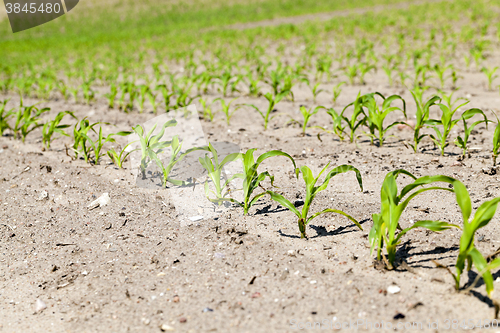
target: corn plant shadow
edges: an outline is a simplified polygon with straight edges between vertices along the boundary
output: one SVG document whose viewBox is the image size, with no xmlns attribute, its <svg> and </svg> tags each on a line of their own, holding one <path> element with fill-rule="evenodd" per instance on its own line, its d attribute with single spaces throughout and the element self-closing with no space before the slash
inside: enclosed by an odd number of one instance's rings
<svg viewBox="0 0 500 333">
<path fill-rule="evenodd" d="M 474 288 L 478 288 L 484 285 L 484 281 L 482 277 L 481 276 L 478 280 L 478 276 L 477 272 L 471 270 L 467 272 L 468 281 L 466 283 L 462 288 L 462 289 L 466 289 L 473 285 L 474 285 Z M 500 277 L 500 271 L 496 271 L 498 272 L 492 273 L 493 279 L 494 281 L 498 278 Z M 477 278 L 477 282 L 475 284 L 475 282 Z M 473 290 L 470 291 L 473 292 Z"/>
<path fill-rule="evenodd" d="M 436 265 L 432 264 L 433 259 L 437 261 L 450 258 L 455 259 L 457 255 L 449 255 L 443 256 L 443 254 L 451 252 L 458 251 L 460 247 L 454 246 L 446 247 L 438 246 L 431 250 L 425 251 L 421 251 L 410 253 L 410 252 L 418 247 L 411 245 L 411 240 L 407 240 L 401 247 L 396 254 L 397 260 L 405 263 L 412 268 L 417 268 L 434 269 Z M 429 258 L 407 261 L 410 257 L 414 258 L 418 256 L 432 256 Z M 427 261 L 431 265 L 417 265 L 420 263 L 426 263 Z M 449 267 L 453 267 L 453 263 L 447 266 Z M 435 255 L 442 255 L 437 258 Z M 405 267 L 406 265 L 402 266 Z"/>
<path fill-rule="evenodd" d="M 271 210 L 272 204 L 269 204 L 260 209 L 257 208 L 257 209 L 254 215 L 268 214 L 271 213 L 278 213 L 287 211 L 289 210 L 279 205 L 276 208 L 272 209 Z"/>
<path fill-rule="evenodd" d="M 316 235 L 307 238 L 311 239 L 328 236 L 335 236 L 355 232 L 358 230 L 356 225 L 341 226 L 336 229 L 331 231 L 327 231 L 326 227 L 309 224 L 308 227 L 309 227 L 316 231 Z M 277 230 L 280 236 L 291 238 L 301 238 L 297 235 L 291 235 L 283 233 L 281 230 Z M 358 223 L 363 224 L 369 221 L 371 219 L 364 219 Z"/>
</svg>

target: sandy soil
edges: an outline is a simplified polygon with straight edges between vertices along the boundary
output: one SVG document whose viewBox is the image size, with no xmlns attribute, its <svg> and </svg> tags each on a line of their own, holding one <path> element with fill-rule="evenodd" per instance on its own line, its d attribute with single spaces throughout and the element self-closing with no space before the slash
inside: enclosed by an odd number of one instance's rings
<svg viewBox="0 0 500 333">
<path fill-rule="evenodd" d="M 438 234 L 417 230 L 407 234 L 398 252 L 399 268 L 393 271 L 382 270 L 369 252 L 367 236 L 372 224 L 371 215 L 379 211 L 379 192 L 383 178 L 388 171 L 403 168 L 418 176 L 440 174 L 456 177 L 467 185 L 476 209 L 485 199 L 499 195 L 499 177 L 491 167 L 490 151 L 493 126 L 479 126 L 472 140 L 472 157 L 459 162 L 460 149 L 450 145 L 442 158 L 429 140 L 422 142 L 423 153 L 415 154 L 402 143 L 411 139 L 411 131 L 394 129 L 384 148 L 372 146 L 366 138 L 360 138 L 357 145 L 341 141 L 326 133 L 319 142 L 314 128 L 302 137 L 300 128 L 283 124 L 289 119 L 283 116 L 275 118 L 267 131 L 263 131 L 260 116 L 249 109 L 240 109 L 228 128 L 223 121 L 201 123 L 209 140 L 233 142 L 243 149 L 258 148 L 258 153 L 273 149 L 280 149 L 294 156 L 299 165 L 307 164 L 316 172 L 329 161 L 333 165 L 352 164 L 362 171 L 364 190 L 360 192 L 352 172 L 337 176 L 313 204 L 312 211 L 318 211 L 328 207 L 342 209 L 361 221 L 364 230 L 360 231 L 345 218 L 327 214 L 313 221 L 307 229 L 309 240 L 301 239 L 293 214 L 269 200 L 260 200 L 245 218 L 240 208 L 232 208 L 219 217 L 181 226 L 168 189 L 148 189 L 137 187 L 129 167 L 119 170 L 106 158 L 96 167 L 66 155 L 67 138 L 55 141 L 51 150 L 42 152 L 41 129 L 33 132 L 24 144 L 10 136 L 0 137 L 0 332 L 160 332 L 165 329 L 180 332 L 292 332 L 314 322 L 323 322 L 323 330 L 345 322 L 404 324 L 408 322 L 422 322 L 425 331 L 446 331 L 447 321 L 491 320 L 495 313 L 482 283 L 467 293 L 454 292 L 452 277 L 444 270 L 435 268 L 434 259 L 452 268 L 456 258 L 460 233 L 454 229 Z M 108 110 L 103 100 L 89 106 L 54 100 L 41 104 L 51 108 L 50 118 L 60 111 L 73 110 L 78 118 L 88 116 L 91 121 L 106 121 L 117 126 L 104 125 L 104 133 L 127 130 L 154 117 L 151 113 L 124 113 L 117 110 Z M 418 219 L 436 219 L 461 224 L 461 216 L 452 193 L 427 193 L 412 202 L 402 218 L 403 227 Z M 261 167 L 275 175 L 277 190 L 291 200 L 303 200 L 304 183 L 293 178 L 291 163 L 283 157 L 268 159 Z M 498 111 L 498 93 L 485 91 L 483 76 L 466 72 L 457 97 L 471 95 L 470 107 L 480 107 L 494 120 L 491 110 Z M 381 72 L 369 78 L 366 86 L 346 86 L 338 102 L 342 106 L 352 101 L 359 92 L 402 93 L 407 101 L 410 117 L 416 112 L 410 94 L 400 88 L 388 87 Z M 500 247 L 499 220 L 497 216 L 488 227 L 480 230 L 477 245 L 485 255 Z M 306 86 L 296 88 L 296 103 L 286 101 L 278 104 L 278 110 L 297 117 L 299 105 L 313 106 Z M 112 198 L 109 205 L 90 210 L 86 206 L 105 192 Z M 320 113 L 312 119 L 311 125 L 332 126 L 327 115 Z M 242 97 L 238 102 L 265 105 L 264 100 Z M 319 94 L 318 105 L 329 105 L 329 94 Z M 37 300 L 43 301 L 48 308 L 35 314 Z M 473 272 L 461 279 L 463 284 L 473 282 L 476 276 Z M 400 288 L 399 294 L 387 293 L 387 288 L 394 285 Z M 394 113 L 390 120 L 402 119 Z"/>
</svg>

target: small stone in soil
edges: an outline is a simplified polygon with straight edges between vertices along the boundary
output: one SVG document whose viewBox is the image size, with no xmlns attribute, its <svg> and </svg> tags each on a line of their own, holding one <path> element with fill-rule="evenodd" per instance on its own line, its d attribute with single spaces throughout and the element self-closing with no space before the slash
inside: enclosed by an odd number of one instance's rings
<svg viewBox="0 0 500 333">
<path fill-rule="evenodd" d="M 37 299 L 36 303 L 35 312 L 37 313 L 41 312 L 47 308 L 46 304 L 41 300 L 39 299 Z"/>
<path fill-rule="evenodd" d="M 164 324 L 160 326 L 161 331 L 173 331 L 176 330 L 172 327 L 166 324 Z"/>
<path fill-rule="evenodd" d="M 392 285 L 388 287 L 387 290 L 388 293 L 393 294 L 399 293 L 401 289 L 399 289 L 401 288 L 395 285 Z"/>
</svg>

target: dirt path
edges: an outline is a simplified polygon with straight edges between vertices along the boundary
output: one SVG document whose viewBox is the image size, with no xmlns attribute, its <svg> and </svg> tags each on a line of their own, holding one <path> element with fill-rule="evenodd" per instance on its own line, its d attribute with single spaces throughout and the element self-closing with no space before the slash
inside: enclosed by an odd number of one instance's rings
<svg viewBox="0 0 500 333">
<path fill-rule="evenodd" d="M 283 17 L 255 22 L 236 24 L 225 26 L 224 29 L 242 30 L 270 26 L 276 26 L 286 24 L 299 24 L 308 21 L 326 21 L 336 17 L 341 17 L 356 14 L 362 14 L 370 12 L 378 12 L 391 9 L 405 9 L 413 5 L 422 5 L 428 3 L 435 3 L 445 1 L 454 1 L 452 0 L 428 0 L 424 1 L 414 1 L 388 5 L 378 5 L 371 7 L 342 10 L 326 13 L 309 14 L 290 17 Z"/>
</svg>

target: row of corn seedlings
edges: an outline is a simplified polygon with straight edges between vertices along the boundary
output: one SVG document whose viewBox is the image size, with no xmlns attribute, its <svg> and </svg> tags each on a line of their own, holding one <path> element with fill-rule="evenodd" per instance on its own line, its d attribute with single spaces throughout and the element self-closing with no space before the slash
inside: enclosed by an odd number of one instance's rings
<svg viewBox="0 0 500 333">
<path fill-rule="evenodd" d="M 346 217 L 362 230 L 362 225 L 353 217 L 340 209 L 330 208 L 311 213 L 310 209 L 317 194 L 327 188 L 331 179 L 337 175 L 348 172 L 354 172 L 360 189 L 363 190 L 361 173 L 353 165 L 342 165 L 331 169 L 329 163 L 315 176 L 307 165 L 297 167 L 295 160 L 287 153 L 277 150 L 268 151 L 254 159 L 255 149 L 250 149 L 243 153 L 235 153 L 228 155 L 221 160 L 213 145 L 192 148 L 182 152 L 182 143 L 177 135 L 168 141 L 161 141 L 167 128 L 176 126 L 177 122 L 172 120 L 163 124 L 159 133 L 153 135 L 156 125 L 146 133 L 141 125 L 132 128 L 139 138 L 141 155 L 140 169 L 144 177 L 149 164 L 154 162 L 161 169 L 163 186 L 171 185 L 180 186 L 190 184 L 187 180 L 171 179 L 170 174 L 174 167 L 187 155 L 198 150 L 206 151 L 206 155 L 199 158 L 199 163 L 207 170 L 208 177 L 204 185 L 207 200 L 219 205 L 227 200 L 244 209 L 244 214 L 248 214 L 251 207 L 260 199 L 267 196 L 295 214 L 301 238 L 306 238 L 306 228 L 314 218 L 327 213 L 336 213 Z M 494 289 L 492 271 L 500 266 L 500 258 L 489 257 L 485 258 L 474 245 L 475 232 L 489 223 L 495 214 L 500 197 L 487 201 L 480 205 L 473 217 L 470 196 L 464 184 L 458 180 L 447 176 L 426 176 L 418 178 L 404 170 L 395 170 L 387 174 L 383 182 L 380 195 L 381 200 L 380 213 L 372 214 L 373 226 L 368 235 L 372 253 L 376 249 L 378 259 L 383 261 L 388 269 L 393 269 L 396 262 L 396 252 L 403 236 L 414 228 L 424 228 L 436 232 L 452 228 L 462 229 L 459 252 L 454 272 L 446 268 L 453 276 L 456 289 L 460 290 L 460 278 L 467 262 L 467 270 L 475 266 L 479 274 L 483 277 L 489 297 Z M 463 227 L 443 221 L 418 221 L 404 229 L 399 225 L 400 217 L 412 199 L 424 192 L 436 190 L 454 192 L 463 217 Z M 298 179 L 300 173 L 305 186 L 305 199 L 301 211 L 291 201 L 278 192 L 264 189 L 262 185 L 266 179 L 270 179 L 270 186 L 274 187 L 274 176 L 267 171 L 260 172 L 259 168 L 263 161 L 269 158 L 278 156 L 289 158 Z M 61 112 L 52 120 L 44 124 L 40 124 L 40 115 L 49 110 L 21 104 L 13 128 L 3 118 L 6 102 L 4 101 L 1 109 L 0 127 L 11 129 L 24 140 L 26 135 L 38 127 L 43 126 L 43 142 L 48 150 L 54 134 L 70 136 L 63 130 L 71 126 L 60 124 L 65 115 L 76 119 L 71 111 Z M 124 131 L 110 134 L 104 136 L 99 122 L 93 123 L 85 118 L 76 122 L 73 128 L 74 143 L 72 149 L 76 158 L 81 155 L 87 161 L 97 165 L 104 154 L 102 149 L 106 143 L 115 141 L 114 136 L 125 136 L 133 133 Z M 231 197 L 227 189 L 230 182 L 236 178 L 243 179 L 243 200 L 239 201 Z M 222 175 L 222 170 L 226 164 L 240 159 L 243 164 L 243 172 L 226 179 Z M 108 155 L 120 168 L 131 151 L 127 151 L 128 144 L 119 153 L 112 149 L 107 151 Z M 415 180 L 399 191 L 396 180 L 399 175 L 405 175 Z M 171 157 L 166 163 L 159 157 L 167 148 L 171 148 Z M 436 186 L 424 187 L 436 183 L 449 183 L 452 188 Z M 366 100 L 372 103 L 373 94 L 357 100 L 362 104 Z M 93 140 L 90 134 L 95 133 Z M 445 267 L 438 263 L 438 267 Z"/>
</svg>

